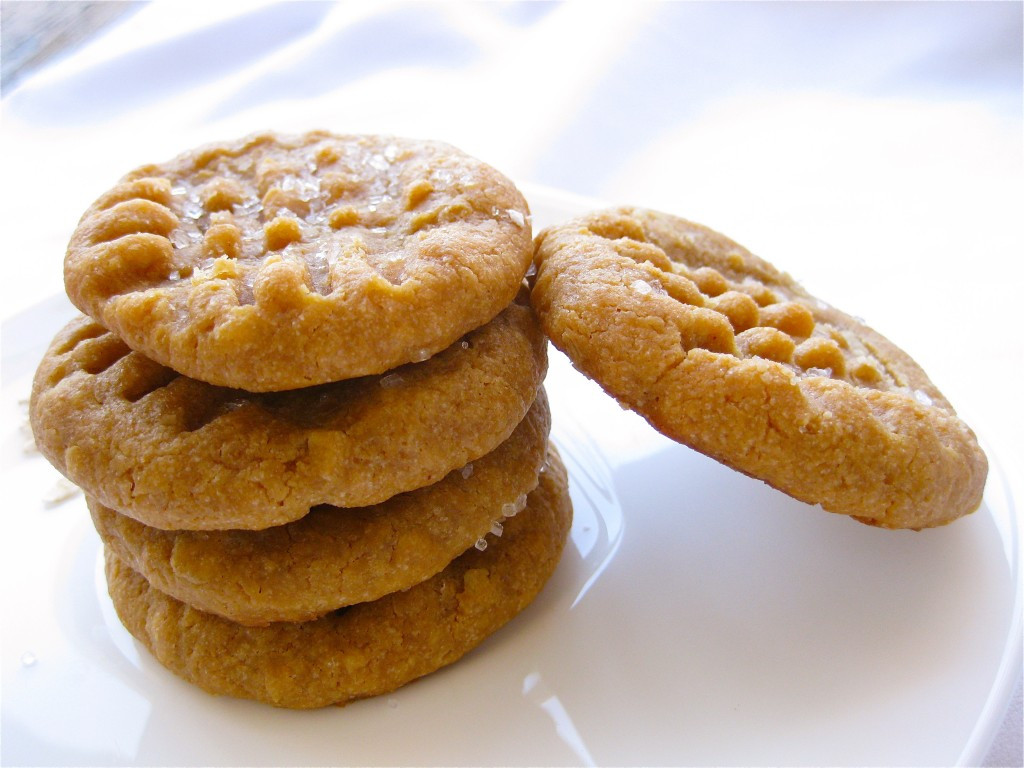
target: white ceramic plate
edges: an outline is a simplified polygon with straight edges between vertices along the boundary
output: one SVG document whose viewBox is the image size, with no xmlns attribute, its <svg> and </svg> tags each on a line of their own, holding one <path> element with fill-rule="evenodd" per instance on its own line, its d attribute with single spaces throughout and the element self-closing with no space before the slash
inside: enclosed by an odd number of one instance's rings
<svg viewBox="0 0 1024 768">
<path fill-rule="evenodd" d="M 58 473 L 27 448 L 26 403 L 32 372 L 51 335 L 74 313 L 63 297 L 56 297 L 3 323 L 3 528 L 2 763 L 40 765 L 587 764 L 971 764 L 982 760 L 1020 667 L 1020 570 L 1013 493 L 994 460 L 984 504 L 977 513 L 946 528 L 915 534 L 874 529 L 804 505 L 664 439 L 554 355 L 548 385 L 555 420 L 554 435 L 570 470 L 576 515 L 570 546 L 552 582 L 527 611 L 459 663 L 385 697 L 318 711 L 294 712 L 208 695 L 165 672 L 120 626 L 105 594 L 98 542 L 79 493 L 64 499 Z M 537 226 L 575 214 L 586 203 L 542 190 L 529 191 Z"/>
</svg>

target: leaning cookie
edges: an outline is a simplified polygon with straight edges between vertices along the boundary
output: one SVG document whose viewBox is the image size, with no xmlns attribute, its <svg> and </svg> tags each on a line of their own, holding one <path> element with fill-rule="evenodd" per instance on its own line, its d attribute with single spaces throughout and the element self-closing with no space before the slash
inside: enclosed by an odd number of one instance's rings
<svg viewBox="0 0 1024 768">
<path fill-rule="evenodd" d="M 536 241 L 536 276 L 531 297 L 546 331 L 578 368 L 668 436 L 806 502 L 883 527 L 914 529 L 945 524 L 979 507 L 987 473 L 987 461 L 972 432 L 911 357 L 863 323 L 813 298 L 791 278 L 718 233 L 674 216 L 632 207 L 596 212 L 541 232 Z"/>
<path fill-rule="evenodd" d="M 130 173 L 88 208 L 72 237 L 65 258 L 65 285 L 72 302 L 137 350 L 184 375 L 219 385 L 258 391 L 286 390 L 380 372 L 430 356 L 495 316 L 513 299 L 533 257 L 528 207 L 515 186 L 494 169 L 446 144 L 383 136 L 336 135 L 315 131 L 294 137 L 263 133 L 239 141 L 202 147 L 159 165 L 146 165 Z"/>
<path fill-rule="evenodd" d="M 396 494 L 430 484 L 492 450 L 510 435 L 532 404 L 546 370 L 546 341 L 523 295 L 496 318 L 425 362 L 407 365 L 387 374 L 288 392 L 255 394 L 211 385 L 179 375 L 134 351 L 100 326 L 84 318 L 72 322 L 57 335 L 37 370 L 30 405 L 31 424 L 39 450 L 53 465 L 97 501 L 150 526 L 167 529 L 261 529 L 298 519 L 319 503 L 350 507 L 374 505 Z"/>
<path fill-rule="evenodd" d="M 308 622 L 271 624 L 265 627 L 247 627 L 195 609 L 156 590 L 107 549 L 107 583 L 117 613 L 129 631 L 167 668 L 211 693 L 254 699 L 281 707 L 314 708 L 385 693 L 457 660 L 520 612 L 536 596 L 557 565 L 571 522 L 572 512 L 564 470 L 554 455 L 522 512 L 507 523 L 501 538 L 491 537 L 484 552 L 471 548 L 434 577 L 405 591 L 390 594 L 376 601 L 355 605 Z"/>
<path fill-rule="evenodd" d="M 246 625 L 263 625 L 277 621 L 306 621 L 347 605 L 375 600 L 391 592 L 407 589 L 433 576 L 489 532 L 501 531 L 505 518 L 517 515 L 538 482 L 539 472 L 546 458 L 550 416 L 543 389 L 526 417 L 509 438 L 495 450 L 428 487 L 401 494 L 373 507 L 350 509 L 320 506 L 296 522 L 260 531 L 165 531 L 145 526 L 90 499 L 89 506 L 95 525 L 108 549 L 160 591 L 192 606 Z"/>
</svg>

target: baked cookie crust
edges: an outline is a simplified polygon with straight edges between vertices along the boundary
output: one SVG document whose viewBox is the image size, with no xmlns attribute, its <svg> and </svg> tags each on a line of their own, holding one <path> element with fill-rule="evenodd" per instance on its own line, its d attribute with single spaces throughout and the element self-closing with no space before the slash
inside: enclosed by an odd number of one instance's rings
<svg viewBox="0 0 1024 768">
<path fill-rule="evenodd" d="M 155 528 L 196 530 L 261 529 L 297 520 L 319 503 L 347 507 L 370 506 L 402 492 L 426 486 L 494 449 L 510 435 L 532 404 L 546 372 L 547 343 L 524 294 L 497 317 L 425 362 L 405 365 L 382 376 L 366 377 L 288 392 L 259 394 L 219 387 L 179 375 L 126 346 L 119 338 L 85 317 L 72 322 L 56 336 L 35 375 L 29 416 L 39 450 L 57 469 L 102 504 Z"/>
<path fill-rule="evenodd" d="M 336 135 L 312 132 L 296 136 L 264 133 L 233 142 L 205 146 L 158 165 L 146 165 L 130 173 L 89 207 L 71 238 L 64 265 L 66 291 L 74 304 L 137 350 L 184 375 L 218 385 L 255 391 L 287 390 L 376 373 L 431 356 L 498 314 L 514 297 L 533 257 L 528 205 L 511 181 L 489 166 L 444 143 L 385 136 Z"/>
<path fill-rule="evenodd" d="M 624 207 L 591 213 L 538 234 L 532 300 L 547 334 L 575 365 L 621 403 L 643 415 L 660 432 L 742 472 L 761 479 L 800 500 L 883 527 L 916 529 L 948 523 L 980 506 L 988 465 L 973 433 L 922 370 L 905 352 L 862 322 L 809 295 L 795 280 L 724 236 L 684 219 L 650 210 Z"/>
<path fill-rule="evenodd" d="M 108 585 L 115 609 L 125 626 L 168 669 L 209 692 L 259 700 L 279 707 L 314 708 L 386 693 L 459 659 L 519 613 L 534 599 L 557 566 L 571 523 L 572 511 L 564 469 L 553 455 L 537 489 L 529 497 L 525 510 L 507 523 L 502 537 L 490 539 L 484 552 L 471 548 L 434 577 L 410 589 L 334 612 L 314 621 L 248 627 L 200 611 L 157 591 L 107 549 L 106 562 Z"/>
<path fill-rule="evenodd" d="M 371 601 L 427 580 L 493 530 L 501 531 L 506 518 L 516 516 L 539 481 L 539 472 L 546 459 L 550 416 L 543 389 L 526 417 L 509 438 L 495 450 L 428 487 L 401 494 L 373 507 L 349 509 L 318 507 L 296 522 L 260 531 L 165 531 L 146 526 L 88 499 L 92 519 L 107 548 L 159 590 L 198 609 L 250 626 L 280 621 L 306 621 L 351 604 Z"/>
</svg>

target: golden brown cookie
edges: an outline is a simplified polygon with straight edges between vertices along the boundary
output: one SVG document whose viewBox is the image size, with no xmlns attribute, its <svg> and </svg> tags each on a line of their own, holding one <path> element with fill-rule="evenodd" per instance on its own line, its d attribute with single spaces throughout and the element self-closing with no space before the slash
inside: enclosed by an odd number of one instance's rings
<svg viewBox="0 0 1024 768">
<path fill-rule="evenodd" d="M 945 524 L 979 507 L 987 472 L 987 461 L 972 432 L 911 357 L 866 325 L 812 297 L 791 278 L 727 238 L 704 227 L 670 215 L 631 207 L 592 213 L 540 233 L 536 242 L 537 273 L 531 297 L 547 333 L 583 372 L 666 435 L 743 472 L 763 480 L 798 499 L 887 528 L 919 528 Z"/>
<path fill-rule="evenodd" d="M 313 132 L 297 136 L 259 134 L 235 142 L 205 146 L 159 165 L 146 165 L 130 173 L 89 208 L 72 236 L 65 260 L 65 285 L 72 302 L 137 350 L 184 375 L 219 385 L 257 391 L 284 390 L 377 373 L 430 356 L 494 317 L 514 298 L 532 258 L 528 205 L 513 184 L 490 166 L 442 143 L 381 136 L 342 136 Z"/>
<path fill-rule="evenodd" d="M 260 529 L 300 519 L 313 505 L 369 506 L 404 491 L 428 485 L 492 450 L 509 436 L 531 406 L 546 370 L 546 341 L 524 296 L 492 321 L 423 363 L 409 364 L 383 376 L 367 377 L 290 392 L 256 394 L 214 386 L 179 375 L 136 352 L 91 320 L 76 319 L 57 335 L 37 371 L 30 406 L 31 423 L 39 450 L 65 475 L 101 503 L 152 527 L 171 529 Z"/>
<path fill-rule="evenodd" d="M 350 509 L 320 506 L 296 522 L 260 531 L 165 531 L 145 526 L 89 499 L 93 520 L 106 546 L 157 589 L 196 608 L 248 625 L 309 620 L 349 604 L 372 601 L 388 593 L 404 590 L 433 576 L 489 532 L 501 530 L 505 517 L 514 517 L 538 483 L 538 474 L 546 458 L 550 417 L 543 389 L 524 420 L 500 447 L 430 486 L 399 495 L 373 507 Z"/>
<path fill-rule="evenodd" d="M 107 549 L 108 587 L 117 612 L 127 629 L 173 672 L 212 693 L 255 699 L 281 707 L 312 708 L 385 693 L 459 659 L 528 605 L 555 569 L 570 527 L 572 512 L 564 470 L 554 455 L 523 512 L 507 522 L 501 538 L 491 537 L 484 552 L 471 548 L 434 577 L 405 591 L 392 593 L 376 601 L 351 606 L 309 622 L 277 623 L 264 627 L 247 627 L 195 609 L 158 591 Z"/>
</svg>

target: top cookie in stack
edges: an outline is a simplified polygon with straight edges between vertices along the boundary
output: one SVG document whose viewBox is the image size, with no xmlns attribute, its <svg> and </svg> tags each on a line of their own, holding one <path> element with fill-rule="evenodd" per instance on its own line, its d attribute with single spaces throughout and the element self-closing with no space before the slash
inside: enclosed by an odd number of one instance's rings
<svg viewBox="0 0 1024 768">
<path fill-rule="evenodd" d="M 533 256 L 527 204 L 513 184 L 494 169 L 446 144 L 377 136 L 337 136 L 314 131 L 294 138 L 264 134 L 183 154 L 167 163 L 138 168 L 92 205 L 74 233 L 65 259 L 65 285 L 73 304 L 121 338 L 132 349 L 190 378 L 250 391 L 287 390 L 381 372 L 411 361 L 424 360 L 496 316 L 515 296 Z"/>
</svg>

